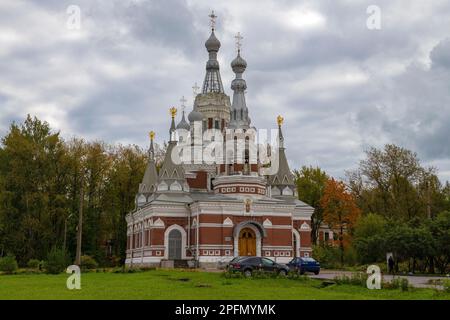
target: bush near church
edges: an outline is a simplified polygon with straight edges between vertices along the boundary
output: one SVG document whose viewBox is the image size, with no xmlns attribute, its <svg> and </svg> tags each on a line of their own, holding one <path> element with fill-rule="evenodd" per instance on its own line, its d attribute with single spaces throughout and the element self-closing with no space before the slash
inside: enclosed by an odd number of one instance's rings
<svg viewBox="0 0 450 320">
<path fill-rule="evenodd" d="M 64 271 L 68 265 L 67 258 L 66 254 L 64 250 L 53 247 L 49 253 L 48 252 L 47 260 L 45 264 L 45 269 L 47 273 L 52 274 L 58 274 Z"/>
<path fill-rule="evenodd" d="M 96 260 L 92 257 L 88 255 L 85 255 L 81 256 L 81 269 L 83 270 L 96 269 L 98 266 L 98 264 Z"/>
<path fill-rule="evenodd" d="M 7 274 L 11 274 L 15 272 L 18 268 L 18 265 L 15 257 L 10 255 L 7 255 L 7 256 L 0 258 L 0 271 L 1 271 Z"/>
<path fill-rule="evenodd" d="M 37 270 L 41 270 L 42 267 L 44 263 L 43 261 L 36 259 L 30 259 L 27 264 L 27 267 L 31 269 Z"/>
</svg>

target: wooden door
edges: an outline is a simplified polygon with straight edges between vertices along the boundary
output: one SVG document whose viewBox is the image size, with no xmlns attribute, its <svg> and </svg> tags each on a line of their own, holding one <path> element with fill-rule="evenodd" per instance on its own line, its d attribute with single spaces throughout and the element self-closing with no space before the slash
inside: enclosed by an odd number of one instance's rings
<svg viewBox="0 0 450 320">
<path fill-rule="evenodd" d="M 245 229 L 242 229 L 239 235 L 239 256 L 256 256 L 256 237 L 255 232 L 251 229 L 247 228 L 243 228 Z"/>
</svg>

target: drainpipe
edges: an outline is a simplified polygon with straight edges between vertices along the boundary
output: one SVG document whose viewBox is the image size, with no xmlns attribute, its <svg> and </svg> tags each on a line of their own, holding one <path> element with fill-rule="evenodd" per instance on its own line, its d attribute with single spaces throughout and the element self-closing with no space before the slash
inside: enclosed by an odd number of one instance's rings
<svg viewBox="0 0 450 320">
<path fill-rule="evenodd" d="M 199 265 L 199 223 L 200 225 L 199 216 L 199 210 L 198 208 L 197 214 L 196 237 L 196 252 L 197 268 Z"/>
<path fill-rule="evenodd" d="M 144 250 L 144 221 L 142 221 L 141 234 L 141 267 L 143 267 Z"/>
<path fill-rule="evenodd" d="M 134 213 L 132 216 L 132 227 L 131 244 L 131 252 L 130 265 L 131 270 L 133 266 L 134 250 L 135 241 L 134 230 Z"/>
<path fill-rule="evenodd" d="M 190 252 L 191 252 L 190 236 L 191 228 L 191 221 L 190 217 L 191 213 L 190 206 L 189 204 L 187 205 L 186 206 L 188 210 L 188 229 L 187 242 L 187 246 Z"/>
<path fill-rule="evenodd" d="M 297 249 L 295 245 L 294 247 L 294 241 L 296 244 L 296 240 L 295 242 L 294 239 L 295 236 L 293 231 L 294 231 L 293 219 L 291 217 L 291 246 L 293 249 L 293 257 L 291 258 L 296 258 L 297 256 Z"/>
</svg>

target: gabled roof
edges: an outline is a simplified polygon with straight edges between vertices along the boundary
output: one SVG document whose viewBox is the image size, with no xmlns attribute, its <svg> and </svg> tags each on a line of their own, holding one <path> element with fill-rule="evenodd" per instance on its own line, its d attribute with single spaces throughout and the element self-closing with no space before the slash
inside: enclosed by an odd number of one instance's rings
<svg viewBox="0 0 450 320">
<path fill-rule="evenodd" d="M 284 147 L 280 147 L 277 152 L 278 156 L 278 168 L 277 173 L 268 177 L 268 183 L 272 186 L 295 186 L 294 176 L 291 171 L 287 160 Z"/>
<path fill-rule="evenodd" d="M 142 182 L 139 186 L 139 193 L 153 193 L 156 189 L 157 184 L 158 180 L 158 176 L 156 168 L 156 165 L 154 160 L 149 160 L 145 172 Z"/>
<path fill-rule="evenodd" d="M 154 134 L 152 131 L 151 136 L 151 142 L 148 154 L 149 158 L 142 182 L 139 186 L 139 193 L 148 194 L 148 193 L 152 193 L 157 190 L 156 189 L 158 180 L 158 176 L 156 168 L 156 164 L 154 156 L 154 151 L 153 140 Z"/>
</svg>

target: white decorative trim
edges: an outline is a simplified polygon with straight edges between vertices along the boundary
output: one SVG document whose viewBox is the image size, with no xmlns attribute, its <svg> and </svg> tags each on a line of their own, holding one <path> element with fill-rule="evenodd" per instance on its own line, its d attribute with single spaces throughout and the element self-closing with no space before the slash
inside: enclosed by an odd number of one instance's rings
<svg viewBox="0 0 450 320">
<path fill-rule="evenodd" d="M 168 190 L 168 186 L 166 182 L 165 181 L 161 181 L 163 182 L 160 182 L 157 188 L 158 191 L 166 191 Z"/>
<path fill-rule="evenodd" d="M 225 263 L 231 261 L 233 258 L 233 256 L 210 256 L 200 255 L 199 258 L 199 262 L 202 263 L 216 263 L 221 262 Z"/>
<path fill-rule="evenodd" d="M 300 234 L 297 230 L 293 229 L 293 234 L 296 239 L 296 249 L 295 247 L 296 252 L 296 256 L 299 257 L 300 257 L 301 242 L 301 238 Z"/>
<path fill-rule="evenodd" d="M 263 225 L 266 229 L 266 227 L 270 227 L 272 226 L 272 222 L 268 219 L 266 219 L 267 220 L 264 220 Z"/>
<path fill-rule="evenodd" d="M 174 181 L 170 186 L 170 190 L 175 191 L 182 191 L 182 187 L 181 184 L 176 181 Z"/>
<path fill-rule="evenodd" d="M 308 223 L 304 222 L 303 223 L 300 228 L 300 231 L 310 231 L 311 229 Z"/>
<path fill-rule="evenodd" d="M 204 245 L 199 245 L 199 249 L 214 249 L 218 248 L 222 249 L 226 248 L 227 249 L 232 249 L 233 247 L 232 245 L 228 245 L 212 244 L 202 244 Z M 192 248 L 196 246 L 195 245 L 191 245 Z"/>
<path fill-rule="evenodd" d="M 223 221 L 223 226 L 233 226 L 233 224 L 232 220 L 228 217 Z"/>
<path fill-rule="evenodd" d="M 153 227 L 165 227 L 164 221 L 159 218 L 153 223 Z"/>
<path fill-rule="evenodd" d="M 138 198 L 137 201 L 138 205 L 141 205 L 146 203 L 147 201 L 146 197 L 145 196 L 141 194 Z"/>
<path fill-rule="evenodd" d="M 283 193 L 282 191 L 283 195 L 285 195 L 292 196 L 293 194 L 293 193 L 292 189 L 287 186 L 283 189 Z"/>
<path fill-rule="evenodd" d="M 292 226 L 290 225 L 273 225 L 271 226 L 266 226 L 268 227 L 264 226 L 264 227 L 268 229 L 292 229 Z"/>
<path fill-rule="evenodd" d="M 226 228 L 233 227 L 233 225 L 225 225 L 221 223 L 200 223 L 199 227 L 202 228 L 211 228 L 211 227 Z"/>
<path fill-rule="evenodd" d="M 277 196 L 281 195 L 281 192 L 279 188 L 275 186 L 274 185 L 271 189 L 271 195 L 273 196 Z"/>
</svg>

